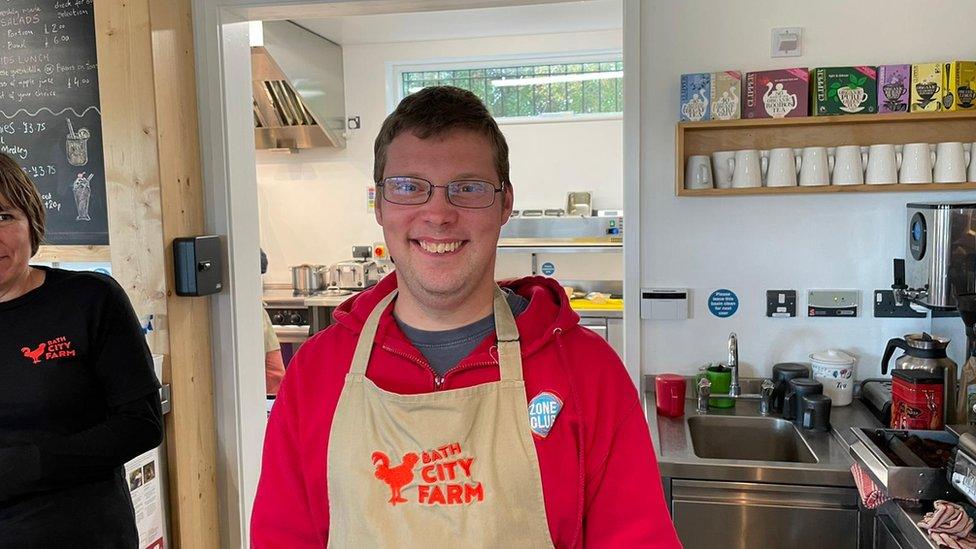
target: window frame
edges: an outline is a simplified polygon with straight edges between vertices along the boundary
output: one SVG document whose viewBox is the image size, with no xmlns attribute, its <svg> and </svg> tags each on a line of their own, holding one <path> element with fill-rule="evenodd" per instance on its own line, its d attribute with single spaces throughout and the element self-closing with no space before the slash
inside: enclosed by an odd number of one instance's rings
<svg viewBox="0 0 976 549">
<path fill-rule="evenodd" d="M 387 114 L 391 113 L 403 98 L 403 74 L 410 72 L 463 70 L 517 66 L 605 62 L 623 62 L 622 50 L 616 49 L 608 49 L 544 54 L 521 54 L 490 56 L 478 56 L 387 62 Z M 622 120 L 623 111 L 614 113 L 595 113 L 573 114 L 558 113 L 549 115 L 545 114 L 529 116 L 495 117 L 496 122 L 500 125 L 566 122 L 579 122 L 609 120 Z"/>
</svg>

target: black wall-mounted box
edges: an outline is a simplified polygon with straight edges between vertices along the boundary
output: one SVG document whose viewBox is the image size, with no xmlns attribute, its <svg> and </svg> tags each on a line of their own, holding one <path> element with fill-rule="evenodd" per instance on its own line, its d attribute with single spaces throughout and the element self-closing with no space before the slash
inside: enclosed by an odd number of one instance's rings
<svg viewBox="0 0 976 549">
<path fill-rule="evenodd" d="M 219 293 L 223 288 L 222 277 L 221 246 L 219 235 L 207 235 L 174 239 L 173 243 L 175 286 L 176 293 L 180 296 L 203 296 Z"/>
</svg>

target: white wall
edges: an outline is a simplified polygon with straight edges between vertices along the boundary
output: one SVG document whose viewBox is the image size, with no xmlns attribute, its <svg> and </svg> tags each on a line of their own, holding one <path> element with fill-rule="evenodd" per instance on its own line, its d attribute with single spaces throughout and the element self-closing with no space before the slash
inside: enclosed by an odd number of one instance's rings
<svg viewBox="0 0 976 549">
<path fill-rule="evenodd" d="M 351 244 L 369 244 L 382 239 L 382 232 L 366 209 L 366 187 L 372 183 L 373 141 L 386 114 L 389 68 L 392 63 L 438 60 L 450 57 L 486 57 L 620 49 L 622 37 L 620 30 L 526 36 L 347 46 L 343 48 L 347 116 L 361 116 L 362 128 L 351 132 L 346 150 L 316 149 L 290 155 L 258 150 L 257 163 L 261 242 L 269 258 L 269 270 L 264 282 L 290 283 L 289 265 L 304 263 L 329 263 L 350 257 Z M 567 190 L 592 190 L 595 208 L 622 208 L 622 145 L 621 120 L 600 121 L 502 125 L 510 147 L 511 174 L 515 190 L 516 208 L 564 207 Z"/>
<path fill-rule="evenodd" d="M 774 362 L 804 360 L 809 353 L 831 347 L 847 349 L 859 357 L 858 378 L 880 374 L 880 356 L 888 338 L 929 328 L 929 320 L 874 319 L 870 298 L 873 290 L 890 287 L 892 258 L 905 255 L 905 203 L 915 201 L 972 199 L 973 193 L 916 193 L 678 198 L 674 196 L 674 129 L 677 121 L 679 77 L 682 73 L 814 66 L 903 63 L 976 57 L 976 1 L 950 0 L 921 4 L 908 0 L 893 0 L 858 3 L 836 0 L 813 2 L 754 0 L 721 3 L 710 0 L 648 0 L 642 11 L 642 96 L 646 98 L 642 124 L 642 285 L 681 286 L 693 289 L 693 318 L 685 321 L 644 321 L 642 328 L 644 371 L 692 373 L 703 362 L 724 361 L 728 332 L 737 331 L 743 375 L 770 374 Z M 860 317 L 853 319 L 827 319 L 802 316 L 808 288 L 852 288 L 862 290 Z M 771 27 L 803 27 L 803 58 L 776 59 L 769 58 Z M 792 319 L 765 318 L 765 289 L 798 289 L 800 316 Z M 739 311 L 727 320 L 711 316 L 705 303 L 710 292 L 719 288 L 731 288 L 741 298 Z"/>
</svg>

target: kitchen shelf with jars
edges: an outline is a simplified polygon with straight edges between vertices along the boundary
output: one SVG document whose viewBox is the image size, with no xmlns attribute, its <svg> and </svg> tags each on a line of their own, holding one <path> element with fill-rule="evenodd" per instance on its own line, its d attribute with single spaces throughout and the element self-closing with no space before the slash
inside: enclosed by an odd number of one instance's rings
<svg viewBox="0 0 976 549">
<path fill-rule="evenodd" d="M 676 196 L 715 196 L 865 192 L 955 191 L 976 190 L 976 114 L 976 61 L 901 65 L 781 69 L 746 73 L 744 79 L 738 71 L 681 75 L 680 123 L 676 126 Z"/>
</svg>

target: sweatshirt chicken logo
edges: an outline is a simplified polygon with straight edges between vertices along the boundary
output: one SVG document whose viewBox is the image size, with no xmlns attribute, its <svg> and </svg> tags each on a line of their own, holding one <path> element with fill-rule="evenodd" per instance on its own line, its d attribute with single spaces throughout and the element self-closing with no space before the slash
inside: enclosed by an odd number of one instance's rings
<svg viewBox="0 0 976 549">
<path fill-rule="evenodd" d="M 36 365 L 47 360 L 77 356 L 77 350 L 75 350 L 72 342 L 67 337 L 63 336 L 39 344 L 34 348 L 25 346 L 21 348 L 21 354 L 26 358 L 30 359 L 34 365 Z"/>
<path fill-rule="evenodd" d="M 465 456 L 459 443 L 453 443 L 436 449 L 426 450 L 419 453 L 409 452 L 404 454 L 399 465 L 392 466 L 389 456 L 381 451 L 373 451 L 371 458 L 375 468 L 374 476 L 389 487 L 391 496 L 388 502 L 392 506 L 414 502 L 421 505 L 458 505 L 469 504 L 484 501 L 485 491 L 483 485 L 473 479 L 472 470 L 475 458 Z M 411 486 L 418 479 L 416 495 L 404 496 L 403 491 Z M 420 465 L 419 475 L 415 470 Z"/>
</svg>

